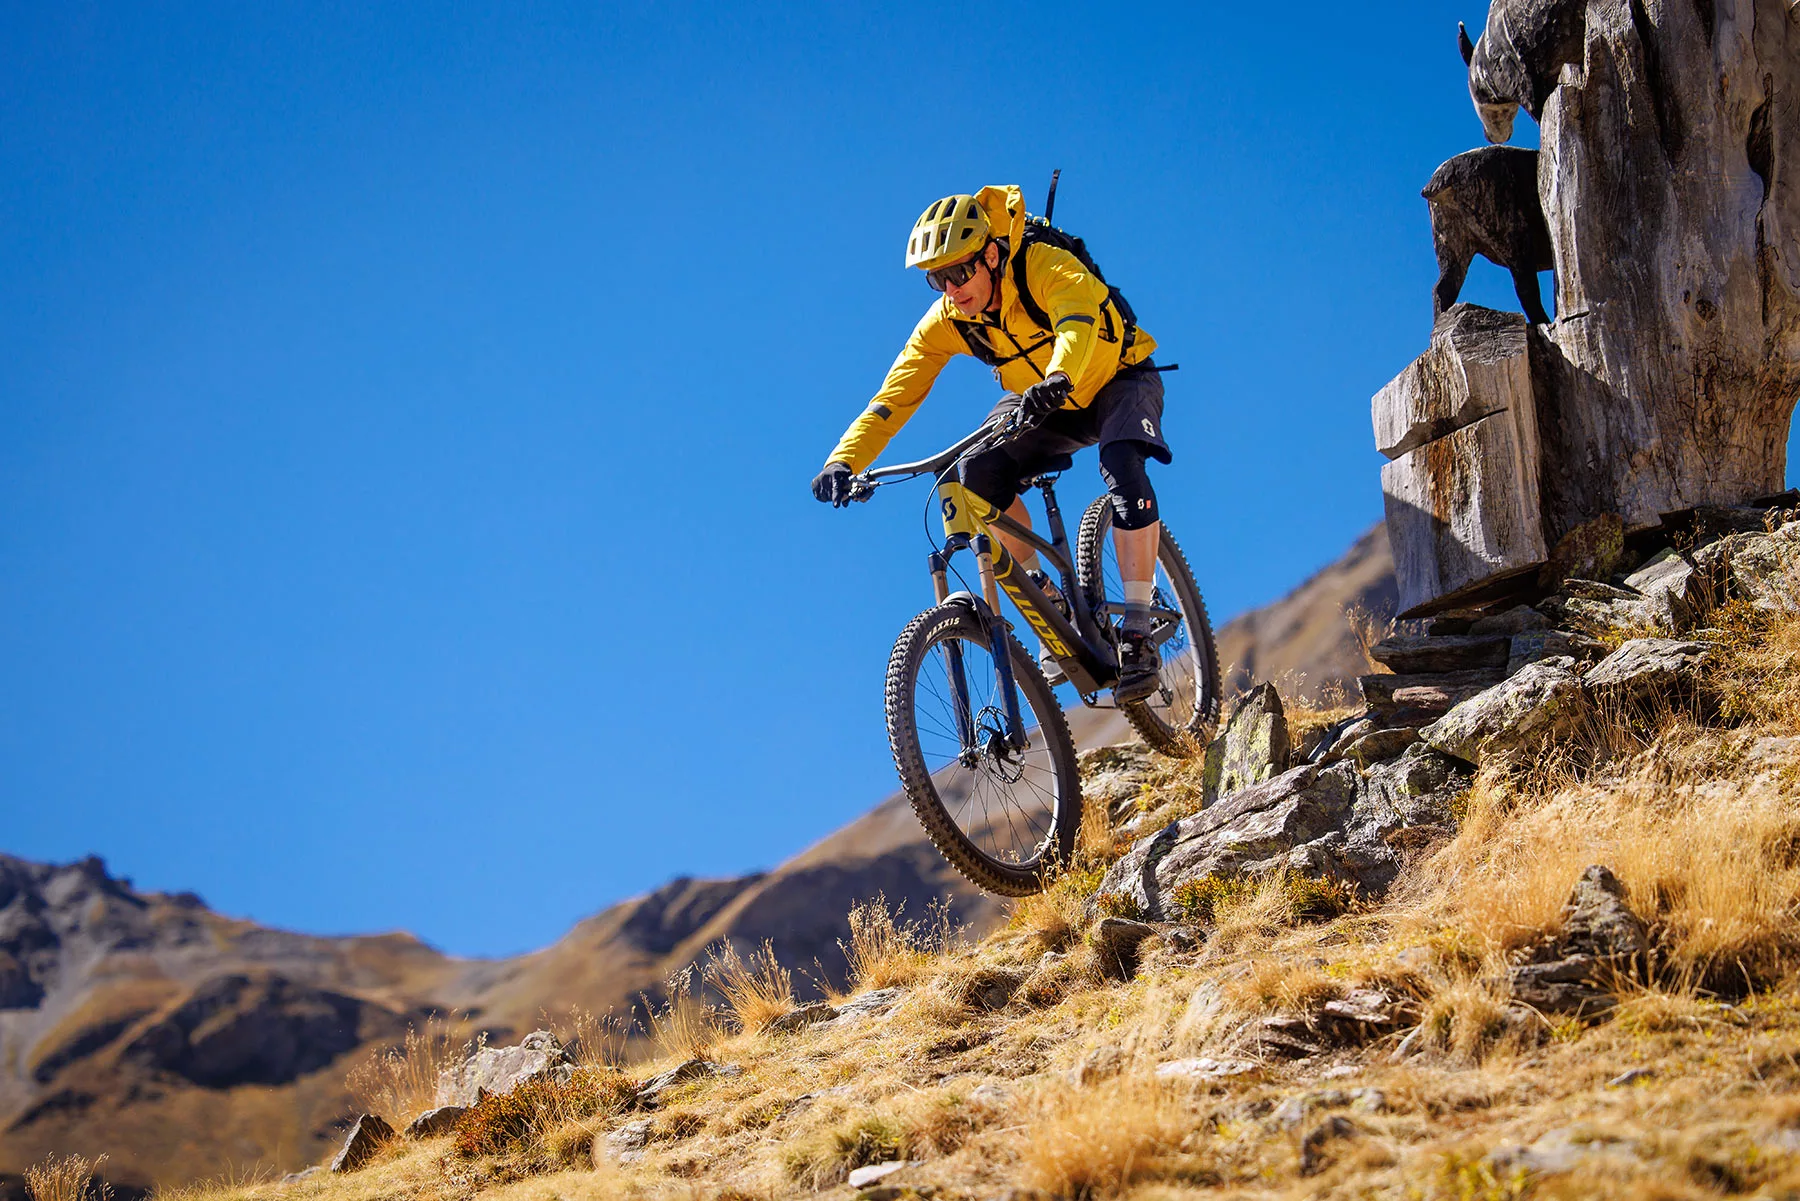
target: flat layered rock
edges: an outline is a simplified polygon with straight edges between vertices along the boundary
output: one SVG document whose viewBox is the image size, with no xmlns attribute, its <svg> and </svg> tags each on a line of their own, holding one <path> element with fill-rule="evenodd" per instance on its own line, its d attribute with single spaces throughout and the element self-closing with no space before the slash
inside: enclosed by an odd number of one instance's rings
<svg viewBox="0 0 1800 1201">
<path fill-rule="evenodd" d="M 1377 674 L 1360 677 L 1359 683 L 1366 705 L 1379 716 L 1392 716 L 1401 713 L 1440 715 L 1504 679 L 1504 670 L 1484 669 L 1443 673 Z"/>
<path fill-rule="evenodd" d="M 1447 636 L 1396 635 L 1383 640 L 1370 649 L 1370 656 L 1396 673 L 1445 673 L 1504 667 L 1510 652 L 1510 637 L 1505 634 L 1468 634 Z"/>
<path fill-rule="evenodd" d="M 1505 674 L 1510 677 L 1529 664 L 1551 658 L 1567 657 L 1577 661 L 1596 661 L 1606 654 L 1605 645 L 1597 639 L 1585 634 L 1555 629 L 1525 631 L 1510 638 L 1510 653 Z"/>
</svg>

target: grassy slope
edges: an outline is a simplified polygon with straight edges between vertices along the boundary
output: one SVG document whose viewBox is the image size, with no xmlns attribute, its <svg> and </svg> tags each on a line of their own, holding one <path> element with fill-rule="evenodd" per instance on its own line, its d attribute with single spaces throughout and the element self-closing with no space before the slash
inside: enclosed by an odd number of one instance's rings
<svg viewBox="0 0 1800 1201">
<path fill-rule="evenodd" d="M 592 1068 L 513 1115 L 526 1133 L 508 1148 L 500 1125 L 464 1123 L 462 1149 L 488 1138 L 489 1152 L 465 1156 L 452 1138 L 396 1146 L 355 1175 L 190 1191 L 210 1201 L 237 1199 L 785 1197 L 820 1189 L 851 1197 L 842 1179 L 858 1164 L 907 1157 L 924 1162 L 882 1182 L 943 1196 L 1293 1196 L 1428 1198 L 1800 1196 L 1800 927 L 1800 817 L 1794 806 L 1800 746 L 1759 740 L 1800 735 L 1800 619 L 1721 614 L 1726 641 L 1710 678 L 1708 710 L 1664 712 L 1645 725 L 1609 719 L 1527 771 L 1484 771 L 1469 794 L 1458 834 L 1421 854 L 1388 899 L 1321 921 L 1296 918 L 1292 890 L 1272 886 L 1229 899 L 1190 950 L 1156 940 L 1134 980 L 1110 979 L 1086 937 L 1097 869 L 1120 848 L 1094 838 L 1082 866 L 1045 895 L 1017 904 L 1006 927 L 975 945 L 926 946 L 863 914 L 858 988 L 903 985 L 906 999 L 889 1014 L 853 1027 L 782 1035 L 664 1026 L 666 1064 Z M 1595 861 L 1614 867 L 1654 930 L 1656 962 L 1603 1021 L 1507 1020 L 1506 956 L 1553 932 L 1575 875 Z M 1155 1065 L 1184 1056 L 1248 1056 L 1247 1024 L 1262 1014 L 1311 1012 L 1323 998 L 1368 985 L 1408 999 L 1411 1018 L 1389 1033 L 1300 1062 L 1266 1058 L 1245 1074 L 1202 1082 L 1158 1079 Z M 618 1111 L 626 1084 L 699 1049 L 744 1071 L 684 1086 L 651 1114 Z M 1534 1176 L 1484 1160 L 1498 1146 L 1530 1143 L 1553 1131 L 1585 1149 L 1573 1171 Z M 593 1138 L 647 1118 L 651 1142 L 637 1162 L 590 1167 Z M 1195 806 L 1194 771 L 1170 765 L 1147 785 L 1141 804 L 1170 814 Z M 1289 1122 L 1281 1102 L 1336 1089 Z M 997 981 L 1022 981 L 1001 1009 L 983 1008 Z M 781 1005 L 743 996 L 750 1025 Z M 1401 1035 L 1416 1025 L 1411 1055 L 1395 1061 Z"/>
</svg>

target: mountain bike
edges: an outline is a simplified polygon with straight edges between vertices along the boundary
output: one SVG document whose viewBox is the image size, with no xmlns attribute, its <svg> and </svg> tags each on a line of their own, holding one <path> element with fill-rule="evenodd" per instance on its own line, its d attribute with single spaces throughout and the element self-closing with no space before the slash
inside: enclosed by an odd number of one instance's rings
<svg viewBox="0 0 1800 1201">
<path fill-rule="evenodd" d="M 1026 485 L 1040 490 L 1047 516 L 1048 539 L 1008 517 L 959 483 L 956 469 L 963 459 L 1004 443 L 1029 429 L 1014 415 L 987 424 L 930 459 L 865 472 L 851 479 L 851 498 L 866 501 L 884 484 L 933 475 L 945 541 L 927 557 L 936 603 L 905 626 L 891 653 L 886 680 L 886 718 L 890 745 L 904 790 L 935 847 L 967 878 L 987 891 L 1015 897 L 1041 891 L 1073 854 L 1083 813 L 1075 746 L 1054 689 L 1000 612 L 1003 591 L 1089 707 L 1109 707 L 1100 697 L 1119 680 L 1120 625 L 1126 608 L 1111 539 L 1112 506 L 1104 494 L 1082 516 L 1072 554 L 1052 485 L 1073 460 L 1064 455 Z M 1153 640 L 1160 655 L 1159 688 L 1150 697 L 1118 706 L 1151 747 L 1170 756 L 1191 757 L 1204 747 L 1218 718 L 1220 689 L 1216 651 L 1204 602 L 1184 556 L 1165 524 L 1156 559 Z M 1061 578 L 1061 603 L 1052 601 L 995 536 L 995 529 L 1034 548 Z M 952 561 L 963 550 L 972 553 L 977 584 L 971 589 Z M 951 591 L 951 573 L 964 587 Z"/>
</svg>

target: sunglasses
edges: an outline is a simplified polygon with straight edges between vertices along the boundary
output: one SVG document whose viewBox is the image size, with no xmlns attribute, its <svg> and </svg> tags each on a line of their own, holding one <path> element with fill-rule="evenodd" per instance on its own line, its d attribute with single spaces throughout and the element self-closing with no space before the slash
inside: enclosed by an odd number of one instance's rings
<svg viewBox="0 0 1800 1201">
<path fill-rule="evenodd" d="M 949 286 L 960 286 L 973 277 L 980 263 L 980 255 L 972 259 L 926 272 L 926 279 L 931 288 L 938 292 L 945 292 Z"/>
</svg>

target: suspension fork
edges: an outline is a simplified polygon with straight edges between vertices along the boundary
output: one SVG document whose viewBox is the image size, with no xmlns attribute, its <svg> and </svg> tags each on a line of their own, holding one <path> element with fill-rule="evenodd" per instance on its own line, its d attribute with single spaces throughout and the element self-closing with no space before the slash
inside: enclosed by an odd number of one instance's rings
<svg viewBox="0 0 1800 1201">
<path fill-rule="evenodd" d="M 1028 747 L 1010 655 L 1011 639 L 1009 626 L 1001 615 L 990 537 L 984 533 L 976 536 L 972 541 L 982 593 L 987 609 L 984 618 L 988 628 L 990 652 L 994 660 L 998 684 L 1004 701 L 1008 744 L 1016 751 L 1023 751 Z"/>
<path fill-rule="evenodd" d="M 951 639 L 945 647 L 950 689 L 957 735 L 963 757 L 978 753 L 975 729 L 968 688 L 962 646 L 958 640 Z M 944 554 L 934 550 L 927 559 L 937 605 L 942 605 L 948 599 L 947 560 Z"/>
</svg>

